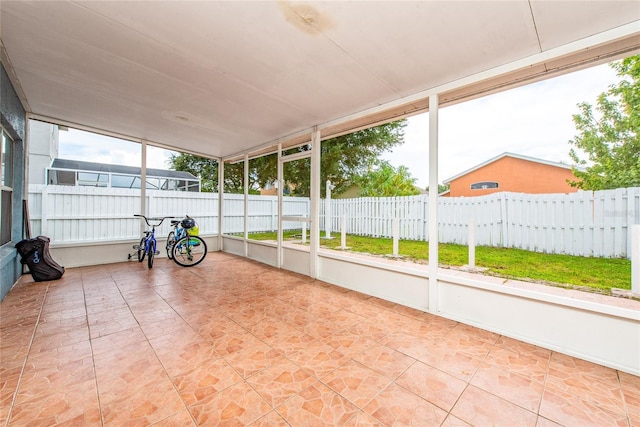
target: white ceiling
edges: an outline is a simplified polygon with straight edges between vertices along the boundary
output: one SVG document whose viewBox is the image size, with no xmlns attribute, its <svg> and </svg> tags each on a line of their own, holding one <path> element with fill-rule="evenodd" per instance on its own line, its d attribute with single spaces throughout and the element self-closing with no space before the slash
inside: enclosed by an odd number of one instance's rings
<svg viewBox="0 0 640 427">
<path fill-rule="evenodd" d="M 314 126 L 335 126 L 361 112 L 360 123 L 376 121 L 366 112 L 379 113 L 409 102 L 400 111 L 382 115 L 382 119 L 426 107 L 423 95 L 440 87 L 455 91 L 460 99 L 521 79 L 568 67 L 628 54 L 640 47 L 640 3 L 636 1 L 383 1 L 379 2 L 331 1 L 292 2 L 284 1 L 136 1 L 1 1 L 1 42 L 30 111 L 36 115 L 103 130 L 183 150 L 221 158 L 309 130 Z"/>
</svg>

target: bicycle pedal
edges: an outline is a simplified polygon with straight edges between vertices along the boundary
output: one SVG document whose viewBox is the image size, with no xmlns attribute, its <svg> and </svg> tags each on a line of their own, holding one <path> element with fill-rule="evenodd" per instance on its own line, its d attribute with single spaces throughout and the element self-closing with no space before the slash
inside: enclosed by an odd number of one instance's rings
<svg viewBox="0 0 640 427">
<path fill-rule="evenodd" d="M 140 246 L 138 245 L 134 245 L 132 246 L 134 250 L 139 250 L 140 248 Z"/>
<path fill-rule="evenodd" d="M 154 253 L 155 255 L 159 255 L 160 253 L 160 251 L 155 251 Z"/>
</svg>

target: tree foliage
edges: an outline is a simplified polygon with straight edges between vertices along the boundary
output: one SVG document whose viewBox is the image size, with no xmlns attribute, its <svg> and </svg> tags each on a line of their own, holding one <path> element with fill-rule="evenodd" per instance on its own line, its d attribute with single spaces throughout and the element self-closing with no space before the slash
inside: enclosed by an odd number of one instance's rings
<svg viewBox="0 0 640 427">
<path fill-rule="evenodd" d="M 338 195 L 346 190 L 359 176 L 368 172 L 378 161 L 378 157 L 383 153 L 404 142 L 404 130 L 406 126 L 406 120 L 400 120 L 327 140 L 321 143 L 321 182 L 324 183 L 328 179 L 333 183 L 333 195 Z M 201 177 L 202 191 L 217 191 L 218 173 L 217 161 L 188 154 L 180 154 L 170 157 L 171 169 L 185 171 Z M 249 160 L 249 190 L 253 191 L 273 185 L 277 178 L 277 155 L 271 155 Z M 290 188 L 292 196 L 310 196 L 310 158 L 284 163 L 284 180 Z M 243 179 L 244 173 L 243 162 L 233 164 L 225 164 L 224 192 L 243 193 Z M 311 150 L 311 146 L 309 144 L 286 150 L 285 155 Z M 325 196 L 325 186 L 321 184 L 321 196 Z"/>
<path fill-rule="evenodd" d="M 356 182 L 360 187 L 359 197 L 382 197 L 407 196 L 420 194 L 420 192 L 415 186 L 416 178 L 412 177 L 410 172 L 406 166 L 399 166 L 396 170 L 392 165 L 383 160 L 378 166 L 367 173 L 359 177 Z"/>
<path fill-rule="evenodd" d="M 573 171 L 578 180 L 568 182 L 573 186 L 587 190 L 596 190 L 640 186 L 640 54 L 609 65 L 617 71 L 617 75 L 623 79 L 616 85 L 611 85 L 607 91 L 598 97 L 595 109 L 588 102 L 579 103 L 580 113 L 572 117 L 579 135 L 569 142 L 576 148 L 571 148 L 569 155 L 576 164 Z"/>
</svg>

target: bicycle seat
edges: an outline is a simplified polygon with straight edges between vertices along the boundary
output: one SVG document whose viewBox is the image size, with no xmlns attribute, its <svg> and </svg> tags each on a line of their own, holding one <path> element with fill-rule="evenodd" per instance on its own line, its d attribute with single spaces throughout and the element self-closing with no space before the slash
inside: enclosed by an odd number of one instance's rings
<svg viewBox="0 0 640 427">
<path fill-rule="evenodd" d="M 171 225 L 174 226 L 175 226 L 181 222 L 182 221 L 176 220 L 171 220 Z"/>
</svg>

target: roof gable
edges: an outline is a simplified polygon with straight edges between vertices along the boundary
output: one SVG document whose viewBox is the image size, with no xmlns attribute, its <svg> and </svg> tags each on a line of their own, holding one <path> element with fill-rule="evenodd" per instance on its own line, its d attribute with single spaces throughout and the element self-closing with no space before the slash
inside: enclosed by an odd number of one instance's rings
<svg viewBox="0 0 640 427">
<path fill-rule="evenodd" d="M 501 154 L 475 166 L 460 173 L 443 181 L 444 184 L 447 184 L 478 169 L 482 168 L 503 158 L 508 157 L 526 161 L 564 169 L 569 169 L 570 171 L 573 167 L 564 163 L 551 161 L 522 155 L 508 152 L 505 152 Z"/>
</svg>

